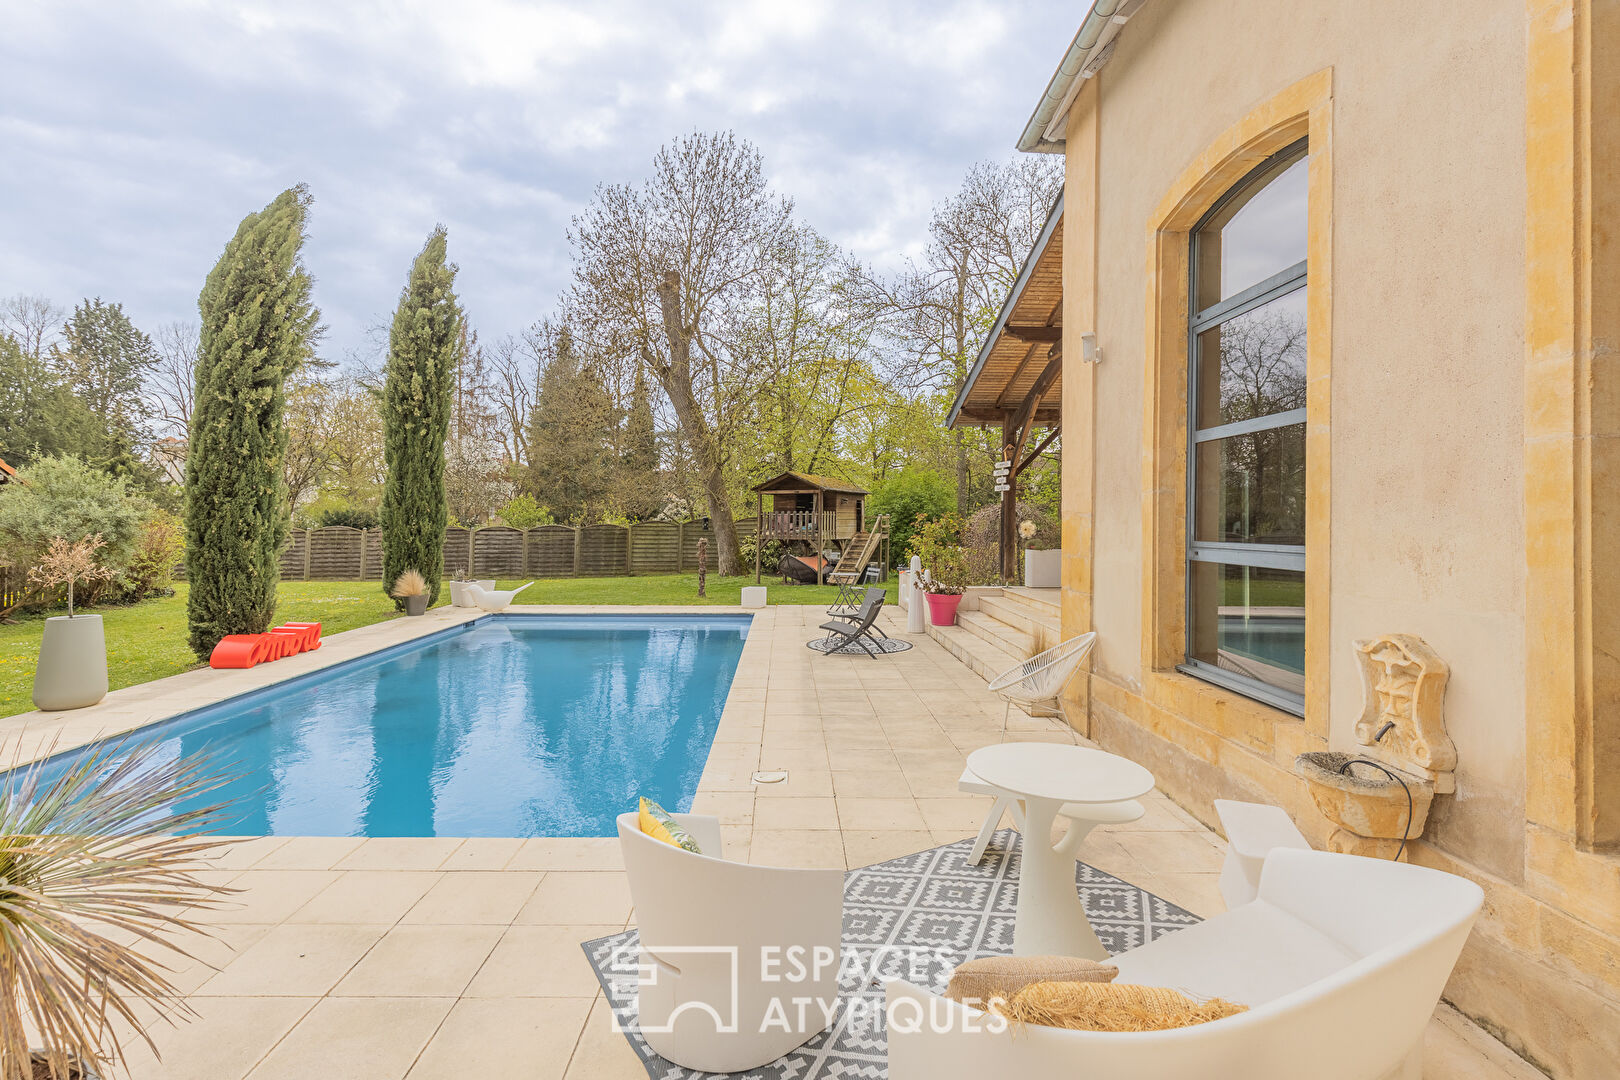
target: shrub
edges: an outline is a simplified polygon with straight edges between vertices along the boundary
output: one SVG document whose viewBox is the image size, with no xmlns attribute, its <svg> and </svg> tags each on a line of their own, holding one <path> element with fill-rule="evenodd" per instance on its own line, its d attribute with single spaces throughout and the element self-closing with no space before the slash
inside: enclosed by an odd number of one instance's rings
<svg viewBox="0 0 1620 1080">
<path fill-rule="evenodd" d="M 968 519 L 963 531 L 963 545 L 968 565 L 970 584 L 988 584 L 1000 580 L 1000 537 L 1001 505 L 999 501 L 977 510 Z M 1036 504 L 1020 499 L 1015 505 L 1017 528 L 1015 543 L 1020 548 L 1057 548 L 1061 542 L 1059 523 Z M 1033 526 L 1033 537 L 1023 536 Z"/>
<path fill-rule="evenodd" d="M 909 553 L 920 557 L 923 568 L 928 574 L 923 586 L 928 592 L 940 594 L 960 594 L 968 584 L 968 569 L 962 546 L 962 521 L 956 514 L 951 513 L 932 518 L 919 518 L 910 541 Z"/>
<path fill-rule="evenodd" d="M 97 534 L 104 542 L 97 559 L 101 564 L 120 571 L 133 556 L 147 504 L 130 493 L 125 477 L 113 477 L 71 454 L 37 460 L 21 474 L 26 483 L 5 485 L 0 491 L 0 542 L 4 543 L 6 560 L 26 568 L 39 560 L 56 537 L 73 544 Z"/>
<path fill-rule="evenodd" d="M 507 501 L 498 511 L 498 515 L 502 522 L 510 527 L 524 530 L 554 523 L 553 514 L 530 494 L 522 493 Z"/>
<path fill-rule="evenodd" d="M 760 565 L 764 573 L 774 573 L 788 549 L 782 540 L 767 539 L 760 554 Z M 756 533 L 738 535 L 739 565 L 743 573 L 750 573 L 754 564 L 756 548 L 759 542 Z"/>
<path fill-rule="evenodd" d="M 950 483 L 936 472 L 920 469 L 908 469 L 880 483 L 867 503 L 867 516 L 869 520 L 880 514 L 888 514 L 890 518 L 891 551 L 895 560 L 904 560 L 910 547 L 912 534 L 918 519 L 924 516 L 934 517 L 950 513 L 955 508 L 955 492 Z"/>
<path fill-rule="evenodd" d="M 376 511 L 368 508 L 352 506 L 330 506 L 321 510 L 317 518 L 318 527 L 338 526 L 359 529 L 371 530 L 379 527 L 379 517 Z"/>
<path fill-rule="evenodd" d="M 171 588 L 174 568 L 184 553 L 184 523 L 177 515 L 163 509 L 153 509 L 142 521 L 134 552 L 118 582 L 118 598 L 125 601 L 134 601 L 158 594 L 167 594 Z"/>
</svg>

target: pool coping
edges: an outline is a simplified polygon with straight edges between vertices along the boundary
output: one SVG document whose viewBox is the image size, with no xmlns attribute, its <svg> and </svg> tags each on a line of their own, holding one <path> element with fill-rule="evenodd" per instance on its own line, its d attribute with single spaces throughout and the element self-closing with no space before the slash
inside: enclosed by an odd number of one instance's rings
<svg viewBox="0 0 1620 1080">
<path fill-rule="evenodd" d="M 280 686 L 341 665 L 367 660 L 378 654 L 500 615 L 750 615 L 756 618 L 751 629 L 762 627 L 760 616 L 771 610 L 729 605 L 513 605 L 500 614 L 445 605 L 417 617 L 402 616 L 324 637 L 320 649 L 245 669 L 214 669 L 203 667 L 112 691 L 97 705 L 60 712 L 31 711 L 0 719 L 0 769 L 18 768 L 107 739 L 127 735 L 185 714 Z M 738 673 L 748 660 L 750 633 L 738 662 Z M 728 708 L 739 683 L 735 676 L 726 701 Z"/>
</svg>

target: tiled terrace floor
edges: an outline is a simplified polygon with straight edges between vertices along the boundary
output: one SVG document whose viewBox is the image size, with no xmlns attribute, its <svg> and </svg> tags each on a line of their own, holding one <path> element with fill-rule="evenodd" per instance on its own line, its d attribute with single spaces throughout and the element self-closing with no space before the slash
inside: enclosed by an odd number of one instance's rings
<svg viewBox="0 0 1620 1080">
<path fill-rule="evenodd" d="M 477 1076 L 638 1080 L 646 1075 L 622 1037 L 611 1031 L 602 996 L 577 944 L 634 923 L 614 840 L 263 838 L 234 846 L 221 858 L 213 879 L 243 890 L 230 911 L 209 917 L 223 926 L 219 941 L 193 944 L 204 963 L 179 961 L 178 981 L 198 1015 L 191 1023 L 158 1031 L 162 1064 L 137 1046 L 132 1054 L 132 1076 L 170 1080 L 275 1080 L 326 1076 L 357 1080 L 432 1080 Z M 823 657 L 805 648 L 820 611 L 780 606 L 758 615 L 694 807 L 722 818 L 729 858 L 796 866 L 856 867 L 973 834 L 989 801 L 956 794 L 966 752 L 998 739 L 1002 709 L 980 679 L 925 636 L 908 652 L 883 658 Z M 1224 843 L 1157 793 L 1139 823 L 1093 832 L 1083 858 L 1203 915 L 1221 910 L 1216 880 Z M 1447 1007 L 1430 1024 L 1426 1077 L 1539 1077 Z M 1016 738 L 1067 739 L 1046 724 L 1015 714 Z M 754 786 L 755 769 L 787 769 L 785 784 Z M 398 641 L 403 620 L 373 630 L 379 643 Z M 365 644 L 364 630 L 343 636 L 343 652 Z M 201 680 L 182 675 L 189 699 Z"/>
</svg>

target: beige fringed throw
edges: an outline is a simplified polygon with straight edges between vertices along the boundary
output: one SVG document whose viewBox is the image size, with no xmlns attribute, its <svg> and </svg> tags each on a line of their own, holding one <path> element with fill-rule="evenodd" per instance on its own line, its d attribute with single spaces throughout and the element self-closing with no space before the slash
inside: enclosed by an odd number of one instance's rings
<svg viewBox="0 0 1620 1080">
<path fill-rule="evenodd" d="M 1201 1002 L 1168 988 L 1099 982 L 1042 982 L 1027 986 L 1010 997 L 990 1001 L 990 1009 L 1015 1024 L 1033 1024 L 1077 1030 L 1120 1032 L 1141 1032 L 1171 1029 L 1209 1022 L 1245 1012 L 1249 1007 L 1217 998 Z"/>
</svg>

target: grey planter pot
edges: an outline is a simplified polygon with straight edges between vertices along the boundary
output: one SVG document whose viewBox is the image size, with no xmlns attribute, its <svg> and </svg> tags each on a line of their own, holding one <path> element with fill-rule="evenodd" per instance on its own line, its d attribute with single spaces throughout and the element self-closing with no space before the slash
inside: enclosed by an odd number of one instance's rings
<svg viewBox="0 0 1620 1080">
<path fill-rule="evenodd" d="M 42 710 L 55 711 L 76 709 L 98 704 L 109 691 L 102 616 L 93 615 L 51 616 L 46 621 L 32 696 L 35 706 Z"/>
<path fill-rule="evenodd" d="M 426 593 L 421 595 L 407 596 L 403 599 L 407 616 L 421 616 L 426 613 L 429 597 Z"/>
</svg>

